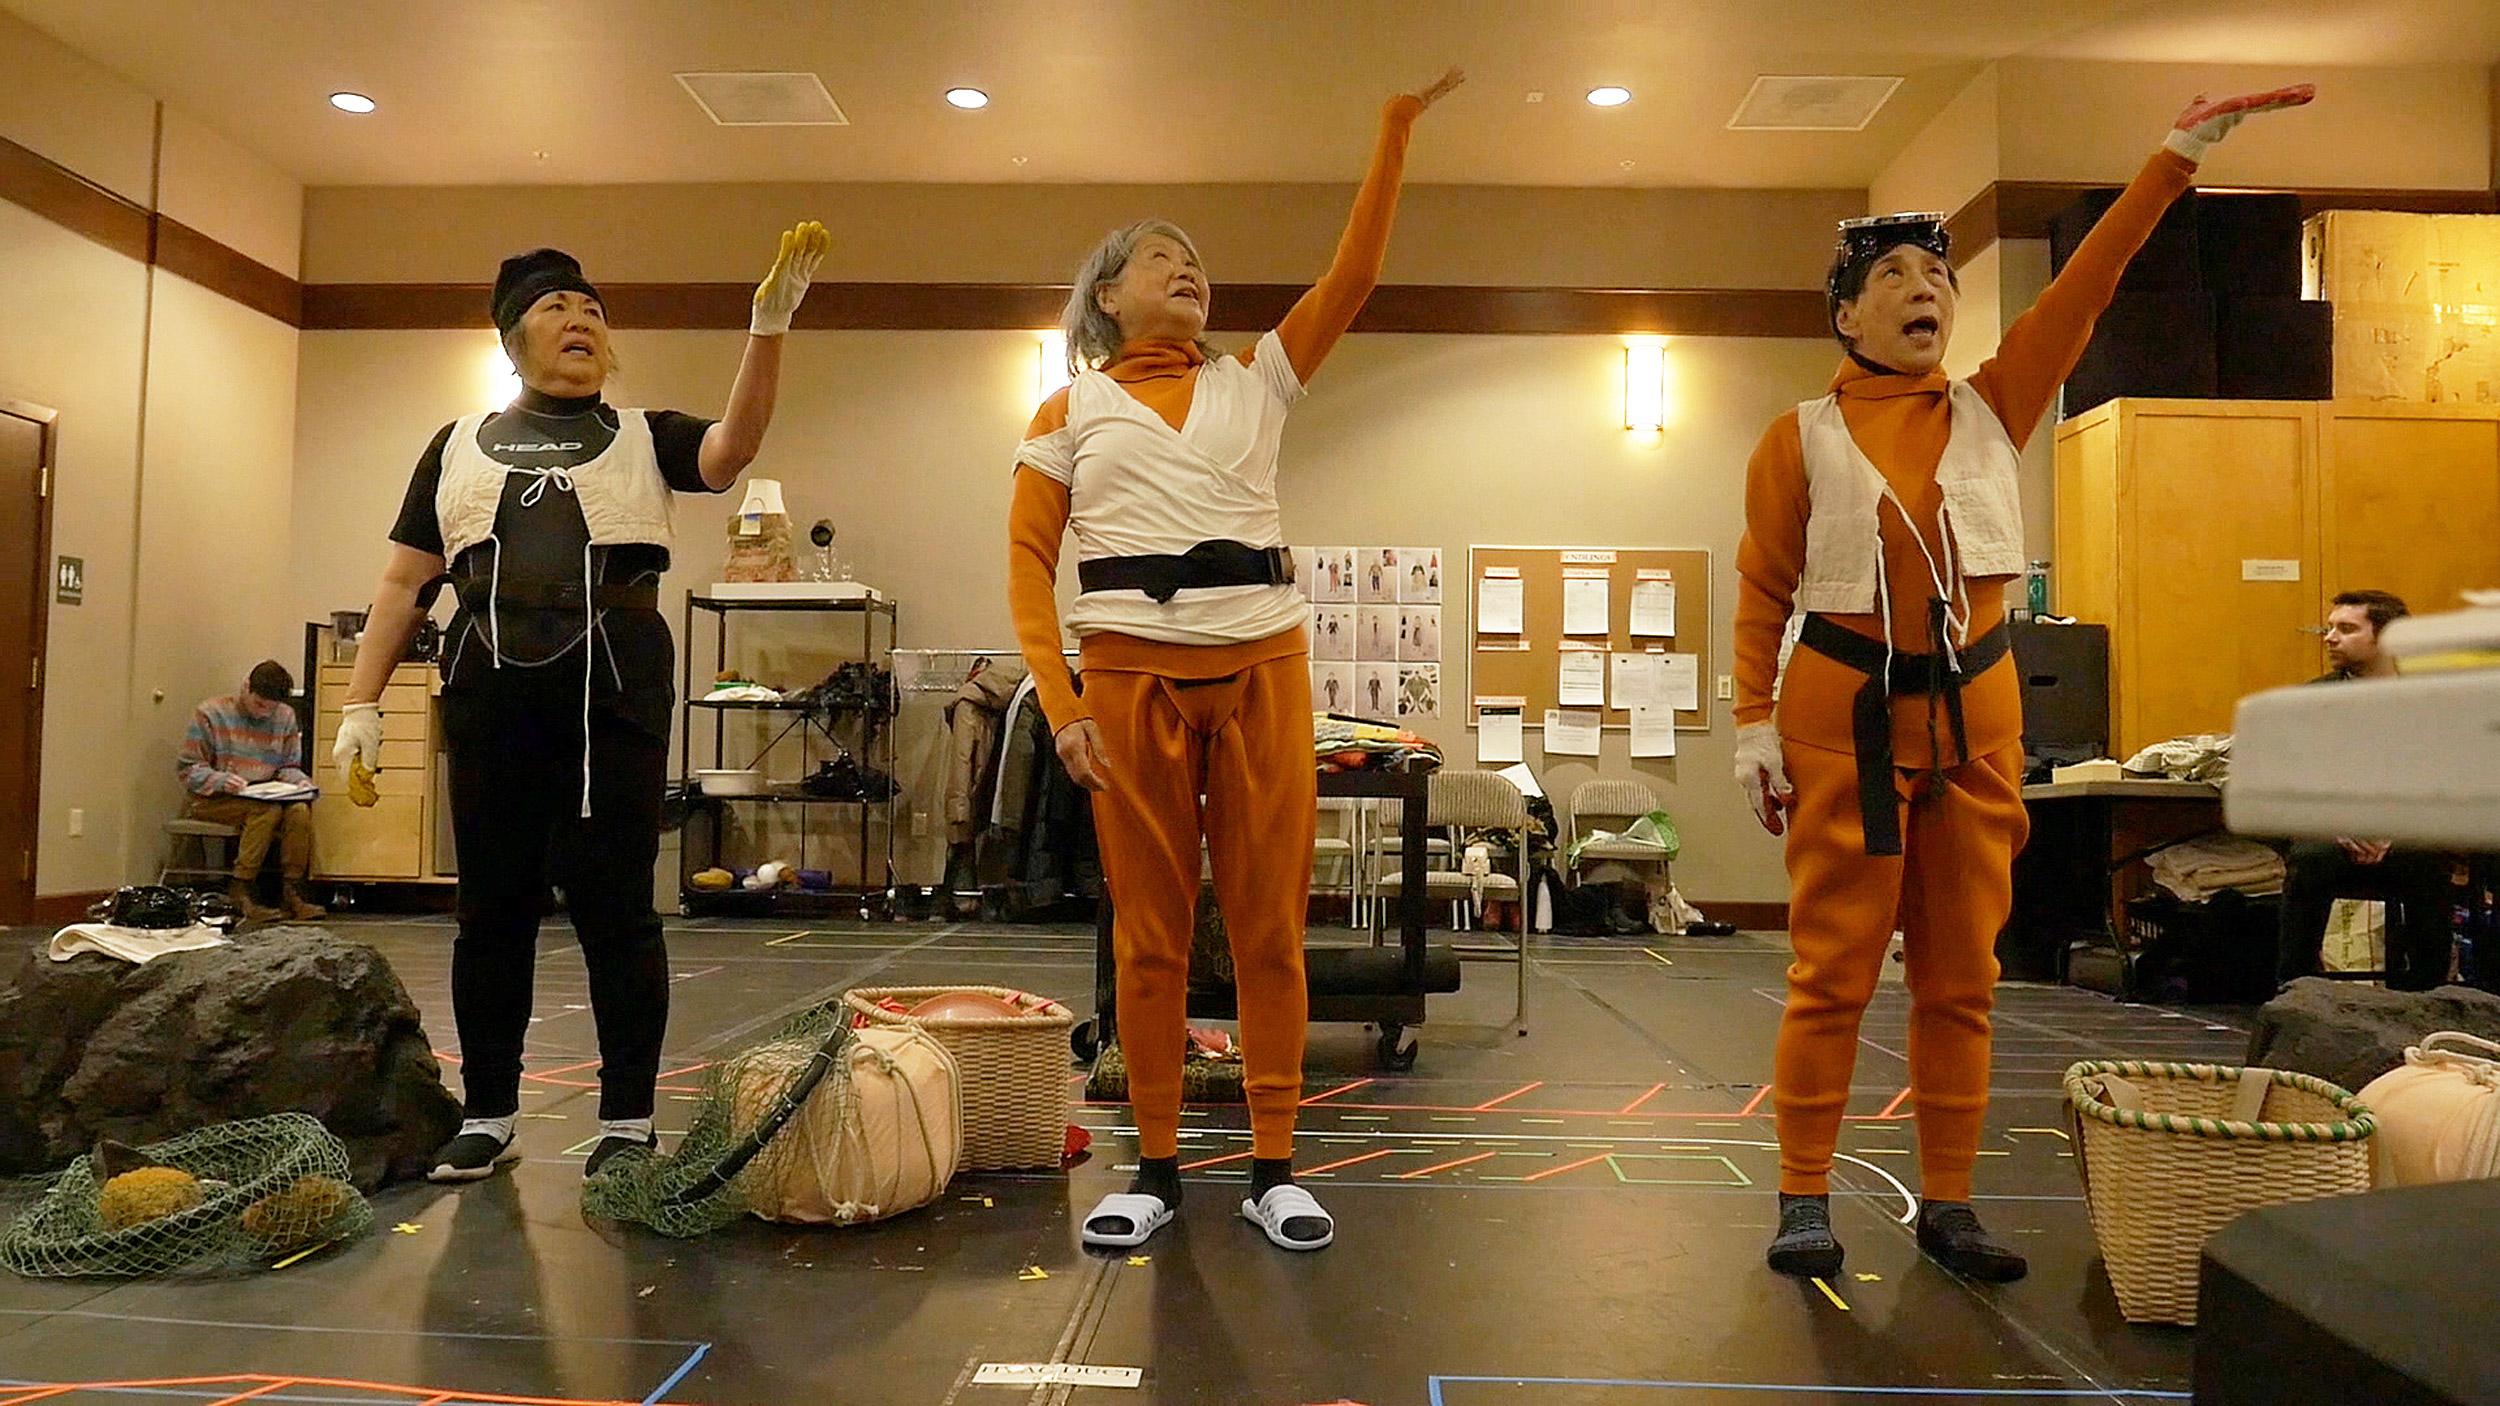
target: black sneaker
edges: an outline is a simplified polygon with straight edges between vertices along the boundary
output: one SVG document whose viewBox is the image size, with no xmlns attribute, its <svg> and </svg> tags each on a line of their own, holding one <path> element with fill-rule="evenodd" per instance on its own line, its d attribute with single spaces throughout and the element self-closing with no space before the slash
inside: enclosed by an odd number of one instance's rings
<svg viewBox="0 0 2500 1406">
<path fill-rule="evenodd" d="M 491 1175 L 499 1163 L 517 1159 L 510 1140 L 500 1140 L 484 1132 L 467 1132 L 455 1137 L 435 1153 L 435 1165 L 428 1175 L 429 1182 L 454 1183 L 480 1180 Z"/>
<path fill-rule="evenodd" d="M 1990 1282 L 2012 1282 L 2027 1275 L 2027 1261 L 2019 1254 L 1993 1241 L 1967 1202 L 1922 1202 L 1916 1226 L 1917 1241 L 1922 1252 L 1950 1271 L 1972 1279 Z"/>
<path fill-rule="evenodd" d="M 1777 1232 L 1766 1253 L 1766 1264 L 1776 1272 L 1802 1278 L 1830 1278 L 1838 1275 L 1844 1263 L 1844 1250 L 1832 1233 L 1827 1196 L 1779 1196 L 1780 1219 Z"/>
<path fill-rule="evenodd" d="M 651 1156 L 657 1153 L 657 1137 L 645 1140 L 612 1135 L 601 1138 L 589 1155 L 584 1167 L 584 1179 L 597 1176 L 616 1158 L 629 1155 Z"/>
</svg>

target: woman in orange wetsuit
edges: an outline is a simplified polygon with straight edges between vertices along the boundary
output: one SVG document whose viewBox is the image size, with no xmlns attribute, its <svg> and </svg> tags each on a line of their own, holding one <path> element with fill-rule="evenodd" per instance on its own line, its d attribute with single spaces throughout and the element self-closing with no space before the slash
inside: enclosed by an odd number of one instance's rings
<svg viewBox="0 0 2500 1406">
<path fill-rule="evenodd" d="M 1968 1203 L 1988 1091 L 1994 941 L 2011 911 L 2011 864 L 2026 839 L 2018 683 L 2001 628 L 2003 587 L 2023 566 L 2016 470 L 2021 446 L 2082 353 L 2127 263 L 2193 176 L 2205 149 L 2247 115 L 2309 101 L 2304 87 L 2192 106 L 2036 304 L 2006 331 L 1996 356 L 1964 383 L 1940 374 L 1958 291 L 1940 216 L 1895 216 L 1845 222 L 1828 286 L 1833 330 L 1848 353 L 1826 396 L 1778 419 L 1749 462 L 1736 624 L 1737 776 L 1764 827 L 1787 838 L 1793 966 L 1775 1057 L 1774 1105 L 1781 1152 L 1780 1222 L 1767 1259 L 1781 1273 L 1828 1277 L 1844 1262 L 1828 1216 L 1827 1179 L 1851 1082 L 1859 1028 L 1893 931 L 1903 932 L 1911 1008 L 1907 1053 L 1922 1165 L 1917 1242 L 1952 1271 L 1995 1281 L 2021 1277 L 2025 1260 L 1987 1235 Z M 1774 707 L 1779 648 L 1792 612 L 1805 618 Z"/>
<path fill-rule="evenodd" d="M 1218 357 L 1204 340 L 1211 289 L 1189 236 L 1161 220 L 1116 230 L 1084 261 L 1064 317 L 1074 380 L 1040 407 L 1018 452 L 1010 525 L 1010 605 L 1020 644 L 1070 777 L 1089 790 L 1115 921 L 1118 1017 L 1139 1133 L 1139 1172 L 1129 1191 L 1107 1197 L 1084 1224 L 1088 1245 L 1137 1246 L 1171 1218 L 1182 1199 L 1177 1159 L 1188 957 L 1205 839 L 1235 961 L 1253 1147 L 1251 1194 L 1240 1211 L 1284 1249 L 1319 1250 L 1333 1239 L 1333 1220 L 1293 1178 L 1290 1159 L 1308 1013 L 1302 950 L 1315 825 L 1316 772 L 1307 659 L 1309 609 L 1295 588 L 1274 489 L 1283 417 L 1366 300 L 1382 267 L 1412 122 L 1461 80 L 1455 69 L 1427 89 L 1387 103 L 1371 165 L 1329 271 L 1256 346 Z M 1085 691 L 1080 698 L 1065 667 L 1055 593 L 1063 536 L 1075 532 L 1080 591 L 1066 624 L 1079 637 Z"/>
</svg>

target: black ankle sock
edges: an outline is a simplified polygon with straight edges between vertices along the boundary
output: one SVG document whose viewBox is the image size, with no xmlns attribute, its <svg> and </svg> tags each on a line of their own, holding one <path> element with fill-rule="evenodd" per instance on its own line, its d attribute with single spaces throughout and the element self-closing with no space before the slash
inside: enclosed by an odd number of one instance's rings
<svg viewBox="0 0 2500 1406">
<path fill-rule="evenodd" d="M 1129 1189 L 1131 1193 L 1150 1195 L 1162 1201 L 1167 1208 L 1177 1210 L 1183 1197 L 1177 1156 L 1165 1158 L 1140 1158 L 1136 1175 Z"/>
<path fill-rule="evenodd" d="M 1251 1169 L 1251 1199 L 1259 1199 L 1276 1186 L 1294 1183 L 1291 1157 L 1273 1159 L 1253 1159 Z"/>
</svg>

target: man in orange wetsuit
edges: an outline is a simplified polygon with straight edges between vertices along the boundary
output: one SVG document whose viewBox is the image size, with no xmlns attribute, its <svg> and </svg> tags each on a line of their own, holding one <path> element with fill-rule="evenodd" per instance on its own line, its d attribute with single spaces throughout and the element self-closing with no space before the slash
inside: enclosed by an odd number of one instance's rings
<svg viewBox="0 0 2500 1406">
<path fill-rule="evenodd" d="M 1308 1010 L 1302 951 L 1316 814 L 1316 765 L 1308 667 L 1308 607 L 1295 587 L 1274 491 L 1283 417 L 1368 297 L 1382 266 L 1412 122 L 1461 79 L 1455 69 L 1430 88 L 1388 102 L 1370 168 L 1329 271 L 1255 347 L 1216 357 L 1205 342 L 1210 288 L 1188 235 L 1158 220 L 1115 231 L 1084 263 L 1065 315 L 1074 381 L 1041 406 L 1018 453 L 1010 525 L 1010 605 L 1020 644 L 1070 777 L 1094 793 L 1094 819 L 1115 916 L 1118 1018 L 1139 1134 L 1139 1172 L 1130 1190 L 1107 1197 L 1084 1224 L 1084 1242 L 1102 1248 L 1135 1247 L 1171 1218 L 1182 1199 L 1177 1160 L 1188 958 L 1205 840 L 1234 958 L 1253 1145 L 1251 1194 L 1240 1211 L 1281 1248 L 1316 1251 L 1333 1240 L 1333 1220 L 1292 1177 L 1291 1156 Z M 1080 590 L 1067 622 L 1080 639 L 1085 692 L 1079 697 L 1065 668 L 1055 592 L 1063 536 L 1075 532 Z"/>
<path fill-rule="evenodd" d="M 1911 1008 L 1907 1053 L 1922 1165 L 1917 1243 L 1946 1268 L 1984 1280 L 2019 1279 L 2026 1262 L 1986 1234 L 1968 1202 L 1987 1099 L 1995 939 L 2011 911 L 2011 865 L 2029 830 L 2021 797 L 2020 695 L 2002 624 L 2004 584 L 2023 568 L 2016 471 L 2021 447 L 2080 356 L 2127 263 L 2193 176 L 2205 149 L 2247 115 L 2309 101 L 2305 87 L 2192 106 L 2036 304 L 2006 331 L 1997 354 L 1965 383 L 1940 374 L 1958 292 L 1940 215 L 1845 221 L 1827 289 L 1834 332 L 1848 353 L 1826 396 L 1779 418 L 1758 444 L 1748 468 L 1736 633 L 1737 777 L 1765 829 L 1786 836 L 1794 962 L 1775 1056 L 1774 1104 L 1781 1151 L 1780 1224 L 1766 1258 L 1781 1273 L 1829 1277 L 1844 1263 L 1828 1214 L 1827 1181 L 1851 1084 L 1858 1030 L 1892 932 L 1903 932 Z M 1774 705 L 1782 637 L 1793 613 L 1805 618 Z"/>
</svg>

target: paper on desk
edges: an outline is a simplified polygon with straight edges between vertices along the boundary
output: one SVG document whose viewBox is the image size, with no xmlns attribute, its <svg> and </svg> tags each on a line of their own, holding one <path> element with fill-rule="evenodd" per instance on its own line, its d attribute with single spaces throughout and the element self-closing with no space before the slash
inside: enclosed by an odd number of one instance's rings
<svg viewBox="0 0 2500 1406">
<path fill-rule="evenodd" d="M 1480 705 L 1478 713 L 1477 761 L 1479 766 L 1489 763 L 1518 763 L 1524 760 L 1523 709 L 1517 706 L 1487 707 Z"/>
<path fill-rule="evenodd" d="M 1605 698 L 1607 656 L 1603 651 L 1566 647 L 1559 650 L 1559 682 L 1558 703 L 1596 707 L 1603 706 Z"/>
<path fill-rule="evenodd" d="M 1630 755 L 1635 758 L 1650 757 L 1674 757 L 1677 753 L 1674 711 L 1665 708 L 1637 707 L 1631 711 Z"/>
<path fill-rule="evenodd" d="M 1563 580 L 1564 602 L 1563 634 L 1568 635 L 1606 636 L 1610 633 L 1609 616 L 1609 582 L 1606 572 L 1601 569 L 1591 569 L 1579 573 L 1567 568 Z"/>
<path fill-rule="evenodd" d="M 1560 755 L 1597 756 L 1599 748 L 1601 714 L 1595 710 L 1562 709 L 1546 711 L 1544 750 L 1548 757 Z"/>
<path fill-rule="evenodd" d="M 1524 632 L 1524 582 L 1516 574 L 1505 577 L 1488 574 L 1480 582 L 1476 631 L 1480 634 L 1516 635 Z"/>
<path fill-rule="evenodd" d="M 1631 616 L 1630 631 L 1631 635 L 1672 638 L 1676 635 L 1676 590 L 1671 573 L 1644 571 L 1632 589 L 1630 604 Z"/>
</svg>

